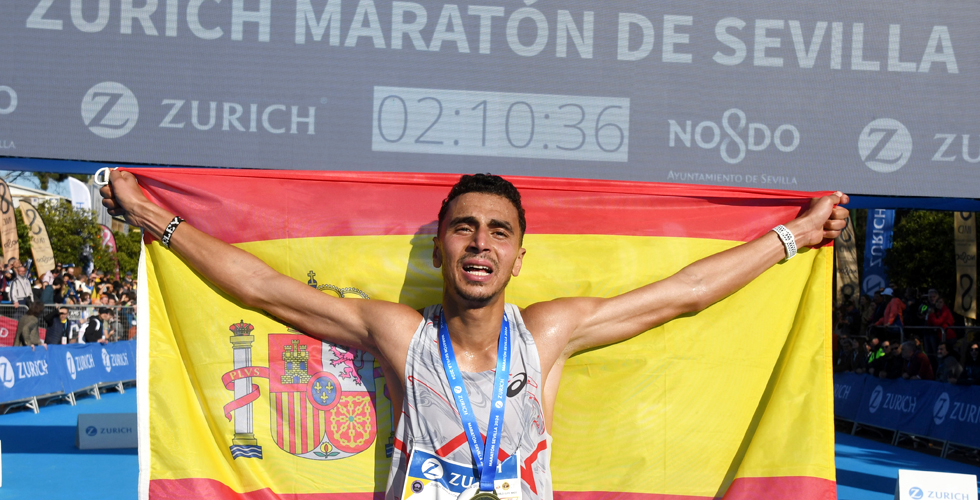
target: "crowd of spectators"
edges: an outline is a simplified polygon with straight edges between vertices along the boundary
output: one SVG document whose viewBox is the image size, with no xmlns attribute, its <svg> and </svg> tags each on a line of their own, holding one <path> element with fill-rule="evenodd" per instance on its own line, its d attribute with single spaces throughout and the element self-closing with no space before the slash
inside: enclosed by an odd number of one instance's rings
<svg viewBox="0 0 980 500">
<path fill-rule="evenodd" d="M 55 264 L 54 269 L 39 277 L 32 277 L 26 265 L 13 258 L 4 263 L 0 276 L 0 315 L 18 321 L 13 346 L 45 346 L 51 344 L 106 342 L 133 338 L 135 334 L 136 294 L 136 282 L 128 271 L 124 276 L 113 278 L 98 269 L 86 274 L 72 264 Z M 40 328 L 46 329 L 44 340 L 40 334 Z"/>
<path fill-rule="evenodd" d="M 980 348 L 972 330 L 960 339 L 953 327 L 955 322 L 953 313 L 935 289 L 921 296 L 915 288 L 908 288 L 901 296 L 891 287 L 876 292 L 871 298 L 863 294 L 856 302 L 847 297 L 844 301 L 844 305 L 835 311 L 836 325 L 834 336 L 834 372 L 866 373 L 881 378 L 934 380 L 944 383 L 964 385 L 980 385 Z"/>
</svg>

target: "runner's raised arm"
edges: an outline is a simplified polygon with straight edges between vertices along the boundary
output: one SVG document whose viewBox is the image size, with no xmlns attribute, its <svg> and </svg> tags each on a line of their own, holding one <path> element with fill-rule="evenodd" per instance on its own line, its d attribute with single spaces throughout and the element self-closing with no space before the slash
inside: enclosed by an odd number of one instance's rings
<svg viewBox="0 0 980 500">
<path fill-rule="evenodd" d="M 299 281 L 279 273 L 254 255 L 217 239 L 184 222 L 173 231 L 169 247 L 192 268 L 222 290 L 251 308 L 261 309 L 304 332 L 323 340 L 367 350 L 388 360 L 396 367 L 404 364 L 404 357 L 410 337 L 404 333 L 414 331 L 421 319 L 419 313 L 405 305 L 375 300 L 343 300 L 318 291 Z M 147 199 L 142 192 L 134 175 L 128 172 L 115 170 L 110 173 L 110 184 L 101 188 L 103 203 L 113 216 L 123 216 L 128 223 L 146 230 L 156 238 L 162 238 L 174 215 Z"/>
</svg>

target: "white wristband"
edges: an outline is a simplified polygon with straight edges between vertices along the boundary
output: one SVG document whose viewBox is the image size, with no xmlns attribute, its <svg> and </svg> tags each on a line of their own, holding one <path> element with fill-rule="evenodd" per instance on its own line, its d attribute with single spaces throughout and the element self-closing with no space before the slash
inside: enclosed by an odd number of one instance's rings
<svg viewBox="0 0 980 500">
<path fill-rule="evenodd" d="M 778 236 L 782 242 L 785 248 L 786 254 L 785 260 L 789 260 L 797 254 L 797 248 L 794 236 L 791 231 L 781 224 L 772 229 Z"/>
</svg>

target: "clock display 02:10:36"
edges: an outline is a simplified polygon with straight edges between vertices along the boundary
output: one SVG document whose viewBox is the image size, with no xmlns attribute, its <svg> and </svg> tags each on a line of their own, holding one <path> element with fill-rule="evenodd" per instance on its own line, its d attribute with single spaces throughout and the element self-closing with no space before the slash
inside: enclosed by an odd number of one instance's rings
<svg viewBox="0 0 980 500">
<path fill-rule="evenodd" d="M 372 151 L 594 161 L 628 161 L 630 99 L 620 98 L 444 90 L 386 87 L 374 87 Z"/>
</svg>

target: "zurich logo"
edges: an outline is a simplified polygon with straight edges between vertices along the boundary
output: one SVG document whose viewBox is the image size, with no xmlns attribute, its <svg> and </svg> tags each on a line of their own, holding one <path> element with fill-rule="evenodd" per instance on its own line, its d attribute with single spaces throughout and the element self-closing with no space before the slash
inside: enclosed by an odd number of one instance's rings
<svg viewBox="0 0 980 500">
<path fill-rule="evenodd" d="M 423 475 L 428 479 L 433 480 L 437 480 L 443 477 L 444 473 L 442 465 L 439 461 L 434 458 L 429 458 L 423 462 L 421 467 Z"/>
<path fill-rule="evenodd" d="M 879 118 L 868 124 L 862 131 L 859 137 L 858 146 L 860 157 L 867 167 L 876 172 L 883 173 L 890 173 L 898 170 L 907 162 L 911 155 L 912 147 L 912 140 L 911 135 L 906 127 L 896 120 L 888 118 Z"/>
<path fill-rule="evenodd" d="M 917 487 L 912 487 L 909 491 L 909 497 L 913 499 L 914 500 L 918 500 L 922 498 L 923 498 L 923 492 L 921 488 Z"/>
<path fill-rule="evenodd" d="M 875 291 L 886 288 L 886 284 L 885 280 L 881 275 L 871 274 L 866 277 L 863 282 L 862 289 L 866 291 L 866 294 L 869 290 L 872 294 Z"/>
<path fill-rule="evenodd" d="M 136 124 L 139 114 L 139 108 L 137 100 L 132 91 L 122 84 L 115 82 L 102 82 L 90 88 L 83 98 L 81 106 L 81 115 L 86 126 L 95 134 L 106 139 L 114 139 L 126 135 Z"/>
<path fill-rule="evenodd" d="M 454 390 L 454 393 L 459 394 L 461 393 L 462 389 L 460 386 L 456 386 L 453 390 Z"/>
<path fill-rule="evenodd" d="M 0 380 L 6 388 L 12 388 L 15 383 L 15 376 L 11 364 L 6 357 L 0 356 Z"/>
<path fill-rule="evenodd" d="M 934 405 L 933 414 L 935 424 L 938 425 L 942 424 L 947 414 L 950 404 L 950 400 L 948 393 L 944 392 L 939 397 Z"/>
<path fill-rule="evenodd" d="M 111 359 L 106 349 L 102 348 L 102 361 L 105 368 L 107 372 L 111 372 Z"/>
<path fill-rule="evenodd" d="M 67 366 L 69 374 L 73 380 L 76 379 L 76 369 L 74 360 L 70 352 L 66 353 L 66 358 Z"/>
<path fill-rule="evenodd" d="M 869 412 L 873 414 L 878 410 L 882 401 L 883 393 L 883 389 L 879 384 L 873 391 L 870 397 L 869 404 Z"/>
</svg>

